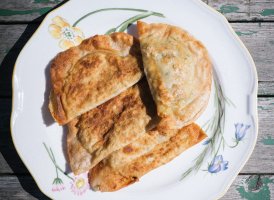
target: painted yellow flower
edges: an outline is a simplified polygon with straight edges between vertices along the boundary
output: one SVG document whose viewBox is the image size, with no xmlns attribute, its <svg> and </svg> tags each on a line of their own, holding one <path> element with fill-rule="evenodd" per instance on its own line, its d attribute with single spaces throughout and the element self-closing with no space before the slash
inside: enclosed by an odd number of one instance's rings
<svg viewBox="0 0 274 200">
<path fill-rule="evenodd" d="M 49 25 L 48 30 L 49 28 L 49 32 L 55 39 L 59 39 L 59 46 L 63 49 L 67 49 L 71 47 L 76 46 L 80 44 L 84 38 L 84 34 L 83 33 L 80 29 L 76 27 L 72 27 L 66 20 L 59 16 L 57 16 L 52 19 L 52 24 Z"/>
<path fill-rule="evenodd" d="M 71 190 L 74 194 L 79 196 L 82 195 L 88 190 L 89 186 L 88 182 L 87 173 L 84 173 L 79 175 L 73 178 L 75 179 L 71 182 Z"/>
</svg>

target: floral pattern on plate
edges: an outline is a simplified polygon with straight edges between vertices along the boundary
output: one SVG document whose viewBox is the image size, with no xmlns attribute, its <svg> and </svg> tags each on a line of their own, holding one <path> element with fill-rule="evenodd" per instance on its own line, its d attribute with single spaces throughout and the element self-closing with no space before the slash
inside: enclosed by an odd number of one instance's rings
<svg viewBox="0 0 274 200">
<path fill-rule="evenodd" d="M 59 16 L 57 16 L 52 19 L 52 24 L 50 24 L 48 28 L 49 32 L 53 38 L 58 39 L 59 39 L 59 47 L 63 49 L 67 49 L 71 47 L 76 46 L 80 44 L 84 38 L 84 34 L 83 33 L 80 29 L 76 27 L 72 27 L 65 19 Z"/>
<path fill-rule="evenodd" d="M 109 34 L 115 32 L 124 32 L 130 25 L 138 20 L 146 18 L 150 16 L 164 17 L 164 15 L 160 13 L 157 12 L 140 9 L 126 8 L 106 8 L 104 9 L 96 10 L 89 13 L 83 16 L 74 23 L 71 25 L 63 18 L 59 16 L 54 17 L 52 20 L 52 24 L 49 25 L 48 30 L 52 37 L 56 39 L 59 39 L 59 47 L 65 50 L 71 48 L 71 47 L 79 45 L 85 37 L 84 36 L 83 32 L 78 28 L 76 26 L 79 22 L 88 17 L 99 12 L 102 12 L 114 10 L 121 10 L 132 11 L 141 12 L 141 14 L 136 15 L 126 20 L 117 26 L 108 30 L 105 34 Z"/>
<path fill-rule="evenodd" d="M 242 123 L 235 123 L 235 138 L 233 139 L 235 143 L 234 145 L 229 145 L 224 136 L 224 132 L 226 111 L 228 106 L 236 107 L 232 101 L 226 97 L 221 86 L 221 84 L 216 72 L 213 69 L 214 88 L 215 86 L 214 104 L 215 110 L 211 119 L 209 119 L 203 127 L 202 127 L 206 133 L 212 136 L 206 140 L 202 144 L 205 146 L 203 150 L 193 161 L 192 166 L 187 169 L 182 175 L 181 180 L 182 180 L 191 174 L 196 173 L 201 169 L 203 164 L 206 160 L 210 160 L 207 170 L 202 170 L 211 173 L 217 173 L 221 171 L 225 171 L 228 167 L 228 161 L 223 161 L 223 155 L 220 155 L 219 153 L 221 149 L 224 151 L 225 147 L 233 148 L 237 147 L 240 141 L 242 141 L 245 136 L 247 131 L 251 126 L 249 125 L 245 125 Z"/>
<path fill-rule="evenodd" d="M 208 172 L 213 173 L 217 173 L 221 171 L 226 171 L 224 170 L 228 169 L 228 161 L 224 161 L 223 158 L 223 156 L 221 155 L 219 155 L 215 157 L 212 162 L 209 166 L 208 168 Z"/>
<path fill-rule="evenodd" d="M 84 173 L 73 177 L 69 176 L 66 172 L 59 167 L 55 159 L 54 153 L 53 152 L 51 148 L 49 147 L 44 143 L 43 144 L 55 168 L 56 174 L 56 178 L 54 178 L 52 185 L 52 191 L 55 192 L 60 192 L 66 190 L 66 185 L 60 177 L 59 175 L 60 171 L 66 178 L 71 180 L 70 183 L 70 188 L 73 193 L 78 196 L 80 196 L 84 194 L 87 190 L 89 187 L 89 185 L 87 175 L 89 173 Z"/>
</svg>

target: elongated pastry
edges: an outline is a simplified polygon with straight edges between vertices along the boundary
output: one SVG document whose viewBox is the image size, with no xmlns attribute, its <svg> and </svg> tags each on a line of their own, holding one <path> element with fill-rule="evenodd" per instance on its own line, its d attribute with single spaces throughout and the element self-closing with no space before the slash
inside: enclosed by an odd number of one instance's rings
<svg viewBox="0 0 274 200">
<path fill-rule="evenodd" d="M 143 57 L 144 69 L 153 97 L 156 103 L 158 115 L 162 118 L 162 123 L 163 127 L 173 127 L 180 128 L 195 121 L 205 109 L 209 101 L 212 80 L 211 63 L 206 49 L 201 42 L 197 40 L 187 32 L 177 27 L 165 24 L 149 24 L 139 21 L 137 24 L 142 55 Z"/>
<path fill-rule="evenodd" d="M 144 175 L 150 171 L 167 163 L 179 155 L 184 151 L 204 139 L 206 135 L 199 126 L 195 124 L 191 124 L 179 130 L 169 130 L 164 132 L 156 130 L 150 131 L 143 137 L 115 152 L 111 154 L 89 171 L 89 181 L 92 188 L 103 192 L 115 191 L 127 186 L 137 181 Z"/>
<path fill-rule="evenodd" d="M 68 123 L 71 120 L 107 101 L 116 96 L 139 81 L 142 76 L 142 68 L 141 55 L 139 47 L 139 42 L 130 35 L 123 33 L 114 33 L 110 35 L 97 35 L 83 41 L 79 46 L 71 48 L 58 54 L 52 61 L 50 72 L 52 85 L 52 89 L 50 97 L 49 109 L 54 119 L 61 125 Z"/>
</svg>

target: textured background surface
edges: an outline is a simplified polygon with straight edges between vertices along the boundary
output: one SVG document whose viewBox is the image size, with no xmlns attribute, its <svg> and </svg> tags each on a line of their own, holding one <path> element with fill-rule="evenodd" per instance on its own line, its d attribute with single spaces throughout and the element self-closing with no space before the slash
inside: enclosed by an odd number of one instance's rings
<svg viewBox="0 0 274 200">
<path fill-rule="evenodd" d="M 258 141 L 253 154 L 248 162 L 236 179 L 226 195 L 222 198 L 223 200 L 236 199 L 266 200 L 274 199 L 274 94 L 274 0 L 203 0 L 208 4 L 220 12 L 224 14 L 251 53 L 255 61 L 257 67 L 259 79 L 258 105 L 259 119 L 259 134 Z M 1 0 L 0 5 L 0 112 L 0 199 L 48 199 L 40 191 L 32 178 L 20 159 L 15 150 L 10 136 L 9 123 L 11 107 L 11 77 L 15 61 L 20 51 L 44 18 L 45 14 L 55 7 L 63 3 L 61 0 Z"/>
</svg>

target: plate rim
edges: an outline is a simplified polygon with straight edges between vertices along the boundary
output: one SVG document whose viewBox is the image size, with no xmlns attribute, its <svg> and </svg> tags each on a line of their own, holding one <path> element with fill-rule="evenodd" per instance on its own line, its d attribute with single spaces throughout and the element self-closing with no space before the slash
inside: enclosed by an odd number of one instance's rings
<svg viewBox="0 0 274 200">
<path fill-rule="evenodd" d="M 232 35 L 233 40 L 238 42 L 240 46 L 241 51 L 244 53 L 252 72 L 254 76 L 254 81 L 251 93 L 250 94 L 251 98 L 253 101 L 253 112 L 251 116 L 254 121 L 255 138 L 251 146 L 250 145 L 250 150 L 247 156 L 243 160 L 242 164 L 236 171 L 229 180 L 230 180 L 224 188 L 214 195 L 213 199 L 219 199 L 223 197 L 227 192 L 236 178 L 240 172 L 244 167 L 251 156 L 255 148 L 258 137 L 258 130 L 259 126 L 258 121 L 258 107 L 257 109 L 258 99 L 257 95 L 258 93 L 258 75 L 256 65 L 249 51 L 237 34 L 235 32 L 231 25 L 225 16 L 201 0 L 190 0 L 207 10 L 214 14 L 217 19 L 221 22 L 223 26 L 228 28 L 229 31 Z M 22 161 L 32 177 L 40 191 L 49 198 L 54 199 L 51 195 L 44 191 L 42 185 L 40 185 L 26 163 L 26 162 L 18 149 L 17 145 L 14 138 L 13 126 L 13 122 L 15 110 L 15 94 L 17 89 L 19 89 L 15 87 L 15 79 L 16 67 L 19 61 L 18 61 L 21 55 L 24 50 L 31 42 L 31 41 L 47 20 L 46 19 L 54 12 L 62 8 L 73 0 L 68 0 L 70 1 L 65 2 L 59 6 L 53 9 L 47 13 L 43 20 L 21 50 L 17 57 L 13 68 L 12 79 L 12 98 L 10 124 L 10 132 L 13 144 L 16 151 L 18 155 Z"/>
</svg>

